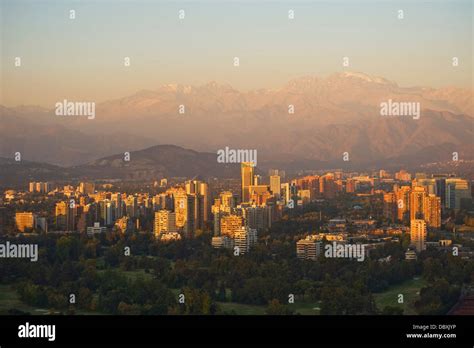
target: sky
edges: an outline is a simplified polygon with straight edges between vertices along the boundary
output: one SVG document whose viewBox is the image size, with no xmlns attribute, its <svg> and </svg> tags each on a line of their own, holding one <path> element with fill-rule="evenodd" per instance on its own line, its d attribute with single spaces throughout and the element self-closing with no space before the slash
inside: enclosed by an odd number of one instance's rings
<svg viewBox="0 0 474 348">
<path fill-rule="evenodd" d="M 472 0 L 404 1 L 340 1 L 157 1 L 147 0 L 125 1 L 97 0 L 91 1 L 1 0 L 1 104 L 9 107 L 21 105 L 38 105 L 49 108 L 62 99 L 78 101 L 102 101 L 127 96 L 144 89 L 155 89 L 164 84 L 175 83 L 197 85 L 215 81 L 243 90 L 281 87 L 293 78 L 309 75 L 324 77 L 339 71 L 356 71 L 389 79 L 403 86 L 426 86 L 433 87 L 452 86 L 472 88 L 473 74 L 472 20 L 473 10 Z M 458 57 L 460 66 L 452 67 L 452 57 Z M 21 67 L 15 67 L 15 57 L 21 57 Z M 349 57 L 349 67 L 343 67 L 343 57 Z M 130 66 L 124 67 L 124 57 L 130 57 Z M 75 10 L 76 19 L 69 19 L 70 10 Z M 179 19 L 179 10 L 185 10 L 185 19 Z M 288 19 L 288 10 L 294 10 L 294 19 Z M 240 66 L 234 67 L 234 56 L 239 58 Z M 398 18 L 399 10 L 403 10 L 403 19 Z"/>
</svg>

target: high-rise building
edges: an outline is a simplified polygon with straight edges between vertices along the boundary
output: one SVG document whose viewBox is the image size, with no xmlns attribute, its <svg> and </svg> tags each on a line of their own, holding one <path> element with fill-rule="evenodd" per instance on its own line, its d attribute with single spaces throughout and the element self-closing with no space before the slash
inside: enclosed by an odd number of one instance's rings
<svg viewBox="0 0 474 348">
<path fill-rule="evenodd" d="M 424 211 L 424 218 L 428 225 L 428 226 L 432 227 L 437 228 L 441 227 L 441 199 L 434 194 L 430 194 L 425 198 Z"/>
<path fill-rule="evenodd" d="M 241 216 L 231 214 L 231 215 L 222 216 L 220 219 L 220 234 L 221 236 L 226 235 L 232 238 L 234 237 L 235 233 L 241 230 L 243 226 L 243 217 Z"/>
<path fill-rule="evenodd" d="M 51 189 L 51 183 L 47 182 L 30 182 L 29 185 L 29 192 L 35 192 L 44 193 L 48 193 Z"/>
<path fill-rule="evenodd" d="M 241 230 L 236 232 L 234 236 L 234 244 L 238 249 L 239 254 L 244 254 L 248 252 L 252 247 L 254 245 L 257 243 L 257 230 L 255 229 L 250 228 L 246 227 L 242 227 Z"/>
<path fill-rule="evenodd" d="M 177 232 L 176 223 L 176 213 L 166 210 L 160 210 L 155 212 L 154 225 L 154 231 L 155 237 L 163 233 L 173 233 Z"/>
<path fill-rule="evenodd" d="M 426 244 L 425 246 L 427 232 L 426 227 L 426 222 L 422 219 L 413 219 L 411 220 L 410 231 L 410 237 L 411 243 L 415 248 L 417 252 L 420 252 L 426 249 Z"/>
<path fill-rule="evenodd" d="M 397 207 L 397 198 L 394 192 L 390 192 L 383 195 L 383 213 L 384 217 L 392 222 L 392 223 L 396 221 L 398 208 Z"/>
<path fill-rule="evenodd" d="M 188 202 L 187 195 L 185 191 L 181 189 L 178 190 L 177 190 L 173 193 L 174 203 L 174 211 L 176 215 L 176 226 L 181 229 L 182 229 L 186 226 L 186 222 L 188 214 Z M 194 215 L 194 210 L 193 213 Z"/>
<path fill-rule="evenodd" d="M 397 217 L 399 221 L 404 221 L 406 218 L 408 222 L 409 216 L 408 216 L 410 209 L 410 196 L 411 188 L 408 186 L 401 186 L 401 187 L 397 189 L 395 193 L 397 198 Z"/>
<path fill-rule="evenodd" d="M 271 177 L 270 175 L 270 190 L 277 199 L 280 197 L 281 189 L 281 181 L 280 176 L 276 175 L 272 175 Z"/>
<path fill-rule="evenodd" d="M 291 198 L 291 194 L 290 185 L 289 183 L 285 183 L 281 184 L 281 197 L 284 198 L 284 202 L 282 202 L 286 205 L 289 202 Z"/>
<path fill-rule="evenodd" d="M 31 212 L 17 212 L 15 215 L 15 220 L 17 229 L 21 232 L 25 232 L 26 231 L 34 228 L 35 226 L 35 215 Z"/>
<path fill-rule="evenodd" d="M 186 215 L 186 221 L 184 229 L 184 236 L 187 238 L 193 238 L 195 234 L 196 229 L 196 225 L 195 214 L 194 214 L 196 207 L 196 202 L 200 201 L 196 198 L 196 194 L 191 194 L 187 196 Z"/>
<path fill-rule="evenodd" d="M 196 226 L 195 225 L 196 229 L 200 229 L 203 230 L 205 225 L 209 220 L 210 208 L 210 200 L 209 193 L 208 184 L 197 180 L 190 180 L 185 182 L 186 191 L 187 195 L 194 194 L 195 199 L 194 206 L 194 218 Z"/>
<path fill-rule="evenodd" d="M 58 230 L 67 231 L 76 231 L 76 226 L 77 206 L 68 202 L 62 201 L 57 203 L 56 202 L 55 211 L 55 225 Z"/>
<path fill-rule="evenodd" d="M 469 185 L 469 181 L 463 179 L 455 178 L 446 179 L 446 207 L 450 209 L 458 210 L 462 208 L 461 207 L 463 200 L 468 201 L 472 199 L 471 193 Z"/>
<path fill-rule="evenodd" d="M 426 189 L 423 187 L 414 187 L 410 195 L 410 220 L 419 219 L 424 219 L 425 208 L 426 196 L 427 196 Z"/>
<path fill-rule="evenodd" d="M 241 174 L 242 202 L 249 202 L 250 198 L 250 192 L 249 188 L 253 185 L 254 171 L 254 163 L 252 162 L 242 162 L 241 165 Z"/>
</svg>

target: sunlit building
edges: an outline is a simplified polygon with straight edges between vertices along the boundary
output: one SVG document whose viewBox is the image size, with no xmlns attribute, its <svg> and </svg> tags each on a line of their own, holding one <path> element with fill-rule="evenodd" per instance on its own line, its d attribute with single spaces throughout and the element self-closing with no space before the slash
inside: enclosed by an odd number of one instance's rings
<svg viewBox="0 0 474 348">
<path fill-rule="evenodd" d="M 426 249 L 426 244 L 425 246 L 427 232 L 426 223 L 423 219 L 413 219 L 412 221 L 411 219 L 410 230 L 410 237 L 411 243 L 415 248 L 417 252 L 420 252 Z"/>
<path fill-rule="evenodd" d="M 249 188 L 255 183 L 253 183 L 254 173 L 254 163 L 252 162 L 243 162 L 241 165 L 241 176 L 242 202 L 249 202 L 250 198 L 250 192 Z"/>
<path fill-rule="evenodd" d="M 15 214 L 15 218 L 16 228 L 21 232 L 25 232 L 26 230 L 30 230 L 34 228 L 35 224 L 35 215 L 31 212 L 18 212 Z"/>
</svg>

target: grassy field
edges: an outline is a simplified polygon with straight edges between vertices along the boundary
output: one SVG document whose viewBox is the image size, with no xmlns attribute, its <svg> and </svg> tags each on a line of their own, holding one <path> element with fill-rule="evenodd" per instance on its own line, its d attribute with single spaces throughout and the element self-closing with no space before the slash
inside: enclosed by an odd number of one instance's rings
<svg viewBox="0 0 474 348">
<path fill-rule="evenodd" d="M 221 307 L 222 311 L 229 312 L 233 311 L 239 315 L 265 315 L 266 306 L 254 305 L 241 304 L 233 302 L 218 302 L 218 305 Z M 314 303 L 297 303 L 288 305 L 289 308 L 293 310 L 295 314 L 306 315 L 319 315 L 319 305 Z"/>
<path fill-rule="evenodd" d="M 26 312 L 32 315 L 46 315 L 50 314 L 50 309 L 46 308 L 42 308 L 30 306 L 26 304 L 21 301 L 18 294 L 14 288 L 10 285 L 0 285 L 0 315 L 9 315 L 8 310 L 13 309 L 19 310 L 23 312 Z M 78 310 L 74 313 L 77 315 L 101 315 L 105 313 L 86 311 L 82 310 Z M 59 314 L 59 312 L 55 312 L 51 314 Z"/>
<path fill-rule="evenodd" d="M 419 292 L 422 287 L 426 286 L 426 282 L 420 278 L 416 278 L 405 282 L 399 285 L 394 286 L 390 288 L 386 291 L 378 294 L 373 294 L 378 308 L 381 310 L 386 306 L 393 306 L 397 307 L 399 306 L 404 309 L 404 314 L 409 315 L 415 315 L 417 314 L 414 308 L 414 303 L 419 297 Z M 398 303 L 398 294 L 403 294 L 404 303 Z"/>
<path fill-rule="evenodd" d="M 120 274 L 124 275 L 130 280 L 135 280 L 140 276 L 146 280 L 152 279 L 153 275 L 150 273 L 146 273 L 144 269 L 140 269 L 131 271 L 124 271 L 117 268 L 113 270 L 115 270 L 120 272 Z M 97 270 L 97 274 L 102 274 L 106 272 L 106 270 Z"/>
<path fill-rule="evenodd" d="M 229 312 L 234 311 L 236 315 L 237 314 L 242 315 L 264 315 L 266 307 L 265 306 L 251 305 L 242 304 L 231 302 L 217 302 L 220 307 L 221 307 L 222 311 Z"/>
<path fill-rule="evenodd" d="M 50 310 L 43 308 L 38 308 L 32 307 L 20 301 L 19 296 L 13 287 L 9 285 L 0 285 L 0 315 L 4 315 L 8 314 L 8 310 L 13 309 L 19 310 L 24 312 L 28 312 L 32 315 L 41 315 L 48 314 Z"/>
</svg>

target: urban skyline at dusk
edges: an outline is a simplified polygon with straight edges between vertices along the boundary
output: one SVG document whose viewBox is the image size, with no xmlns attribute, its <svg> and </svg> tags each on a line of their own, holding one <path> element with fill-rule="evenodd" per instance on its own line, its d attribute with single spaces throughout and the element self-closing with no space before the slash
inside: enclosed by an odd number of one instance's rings
<svg viewBox="0 0 474 348">
<path fill-rule="evenodd" d="M 145 341 L 191 345 L 247 341 L 260 344 L 318 344 L 323 339 L 343 345 L 429 344 L 437 342 L 453 346 L 472 342 L 474 306 L 474 167 L 473 2 L 469 0 L 271 1 L 65 0 L 0 0 L 1 35 L 0 116 L 0 321 L 1 346 L 43 343 L 86 345 L 119 343 L 137 346 Z"/>
</svg>

